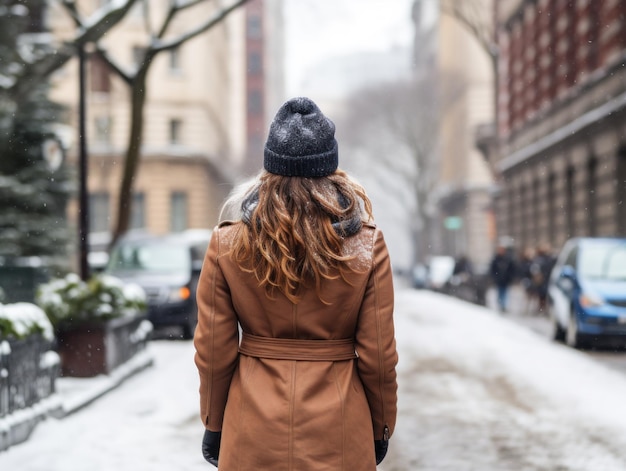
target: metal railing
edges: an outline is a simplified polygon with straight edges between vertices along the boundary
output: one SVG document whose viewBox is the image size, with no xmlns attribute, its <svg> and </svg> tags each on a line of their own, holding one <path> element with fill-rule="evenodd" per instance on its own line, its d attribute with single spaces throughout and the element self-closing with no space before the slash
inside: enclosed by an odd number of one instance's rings
<svg viewBox="0 0 626 471">
<path fill-rule="evenodd" d="M 32 406 L 51 395 L 55 392 L 55 381 L 59 374 L 60 368 L 58 356 L 52 349 L 52 344 L 39 335 L 32 335 L 24 339 L 0 339 L 0 419 L 18 410 L 25 409 Z"/>
</svg>

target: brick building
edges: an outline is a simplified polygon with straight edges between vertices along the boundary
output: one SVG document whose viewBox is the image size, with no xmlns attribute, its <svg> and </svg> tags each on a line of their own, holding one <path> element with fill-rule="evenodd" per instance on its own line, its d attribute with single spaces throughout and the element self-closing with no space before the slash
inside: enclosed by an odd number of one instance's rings
<svg viewBox="0 0 626 471">
<path fill-rule="evenodd" d="M 500 189 L 495 199 L 497 232 L 501 236 L 510 236 L 517 249 L 548 242 L 556 250 L 571 236 L 626 236 L 626 2 L 619 0 L 505 0 L 496 2 L 496 39 L 499 47 L 497 117 L 498 150 L 490 155 L 491 162 L 500 178 Z"/>
</svg>

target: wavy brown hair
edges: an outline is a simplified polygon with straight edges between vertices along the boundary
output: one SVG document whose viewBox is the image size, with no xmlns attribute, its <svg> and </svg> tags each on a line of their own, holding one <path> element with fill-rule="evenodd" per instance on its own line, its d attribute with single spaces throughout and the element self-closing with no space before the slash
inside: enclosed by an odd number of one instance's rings
<svg viewBox="0 0 626 471">
<path fill-rule="evenodd" d="M 257 184 L 249 191 L 247 201 L 254 199 L 254 204 L 249 205 L 251 211 L 233 243 L 232 257 L 242 270 L 253 273 L 269 297 L 276 288 L 292 302 L 298 303 L 300 299 L 299 290 L 305 286 L 314 286 L 319 299 L 323 301 L 321 294 L 321 284 L 324 279 L 329 280 L 341 277 L 345 279 L 346 262 L 352 258 L 342 254 L 343 236 L 350 236 L 338 228 L 341 223 L 357 218 L 358 228 L 363 217 L 368 221 L 373 219 L 371 203 L 363 188 L 353 180 L 342 170 L 338 169 L 331 175 L 319 178 L 287 177 L 264 172 L 260 176 Z"/>
</svg>

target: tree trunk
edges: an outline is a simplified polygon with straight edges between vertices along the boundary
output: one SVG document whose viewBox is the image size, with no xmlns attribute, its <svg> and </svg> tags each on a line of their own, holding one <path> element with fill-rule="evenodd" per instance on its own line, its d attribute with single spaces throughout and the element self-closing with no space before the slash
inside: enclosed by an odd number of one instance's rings
<svg viewBox="0 0 626 471">
<path fill-rule="evenodd" d="M 141 157 L 141 147 L 143 138 L 144 108 L 146 97 L 146 90 L 148 66 L 144 65 L 133 82 L 131 88 L 131 126 L 128 144 L 124 162 L 124 169 L 121 183 L 118 195 L 118 207 L 116 223 L 110 243 L 110 247 L 114 246 L 118 239 L 128 231 L 130 224 L 130 219 L 132 208 L 132 198 L 134 181 L 136 176 Z M 147 58 L 145 64 L 149 64 L 149 59 Z"/>
<path fill-rule="evenodd" d="M 415 241 L 415 263 L 425 263 L 427 256 L 432 252 L 431 236 L 432 228 L 431 230 L 432 221 L 427 209 L 428 193 L 429 192 L 416 188 L 417 210 L 417 217 L 419 221 L 420 227 L 416 228 Z"/>
</svg>

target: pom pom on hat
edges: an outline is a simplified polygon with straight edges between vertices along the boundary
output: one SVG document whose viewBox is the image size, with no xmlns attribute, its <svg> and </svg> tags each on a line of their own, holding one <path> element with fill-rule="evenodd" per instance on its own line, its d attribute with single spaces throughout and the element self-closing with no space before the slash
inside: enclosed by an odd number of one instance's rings
<svg viewBox="0 0 626 471">
<path fill-rule="evenodd" d="M 284 176 L 315 177 L 322 177 L 333 173 L 338 168 L 338 145 L 334 136 L 335 126 L 333 122 L 325 116 L 313 101 L 305 97 L 297 97 L 288 101 L 281 106 L 271 124 L 264 151 L 264 167 L 268 172 Z"/>
</svg>

